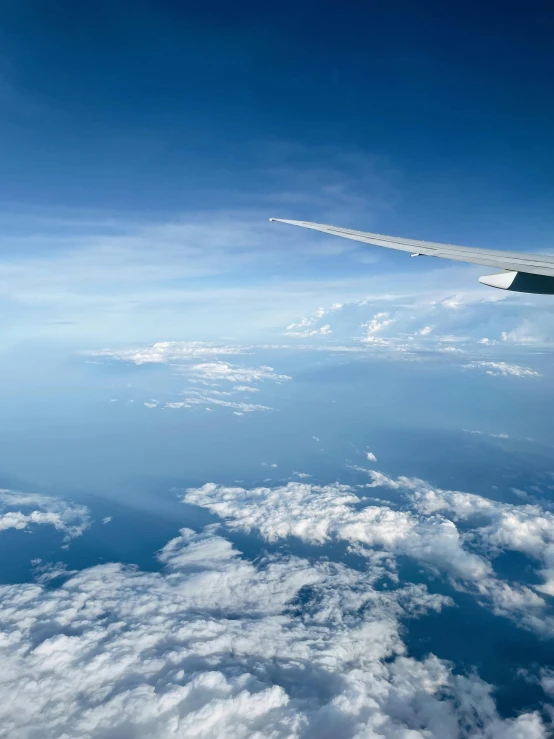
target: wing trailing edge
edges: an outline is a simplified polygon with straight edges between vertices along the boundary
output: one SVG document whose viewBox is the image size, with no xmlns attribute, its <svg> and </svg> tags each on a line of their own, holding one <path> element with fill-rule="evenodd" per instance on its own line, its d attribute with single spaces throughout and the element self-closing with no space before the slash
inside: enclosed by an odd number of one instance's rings
<svg viewBox="0 0 554 739">
<path fill-rule="evenodd" d="M 497 274 L 480 277 L 481 284 L 507 290 L 539 294 L 554 294 L 554 256 L 521 252 L 495 250 L 451 245 L 377 234 L 304 221 L 270 218 L 271 222 L 278 222 L 301 227 L 360 242 L 401 251 L 408 252 L 413 256 L 424 255 L 491 267 L 502 270 Z"/>
</svg>

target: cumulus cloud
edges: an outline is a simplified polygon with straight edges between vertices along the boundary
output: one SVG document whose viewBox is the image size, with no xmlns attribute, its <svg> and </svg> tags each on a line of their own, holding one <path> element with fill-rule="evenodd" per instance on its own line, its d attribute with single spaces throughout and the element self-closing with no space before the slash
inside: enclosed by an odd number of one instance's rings
<svg viewBox="0 0 554 739">
<path fill-rule="evenodd" d="M 371 320 L 361 326 L 366 329 L 366 335 L 360 340 L 365 343 L 370 343 L 381 340 L 375 335 L 380 332 L 381 332 L 395 322 L 388 312 L 380 312 L 375 314 Z"/>
<path fill-rule="evenodd" d="M 4 489 L 0 493 L 0 531 L 9 529 L 30 530 L 37 525 L 50 525 L 64 534 L 64 540 L 67 541 L 81 535 L 90 524 L 89 513 L 87 507 L 54 497 L 36 494 L 21 493 Z"/>
<path fill-rule="evenodd" d="M 326 335 L 332 332 L 329 323 L 316 328 L 312 328 L 315 323 L 319 321 L 327 313 L 323 307 L 320 307 L 308 317 L 304 317 L 298 322 L 294 322 L 288 325 L 285 334 L 290 336 L 299 337 L 308 337 L 318 335 Z M 333 311 L 341 308 L 343 306 L 337 303 L 332 306 L 330 310 Z"/>
<path fill-rule="evenodd" d="M 435 488 L 425 481 L 414 478 L 401 477 L 395 480 L 383 474 L 370 471 L 374 486 L 401 489 L 408 492 L 414 509 L 425 516 L 449 516 L 453 521 L 476 522 L 471 532 L 471 539 L 491 554 L 506 550 L 520 552 L 542 564 L 538 573 L 543 579 L 543 583 L 533 586 L 536 591 L 554 596 L 554 515 L 537 505 L 518 505 L 490 500 L 478 495 L 457 491 L 451 491 Z M 541 608 L 546 604 L 528 588 L 523 587 L 516 591 L 493 581 L 481 583 L 482 589 L 490 588 L 493 596 L 512 599 L 515 606 L 519 600 L 524 605 Z M 554 620 L 550 617 L 536 621 L 537 614 L 526 614 L 527 621 L 537 628 L 551 631 L 554 627 Z"/>
<path fill-rule="evenodd" d="M 367 452 L 366 453 L 366 457 L 369 461 L 376 462 L 377 460 L 375 454 L 369 451 Z"/>
<path fill-rule="evenodd" d="M 303 317 L 298 323 L 294 323 L 294 322 L 287 326 L 287 331 L 290 331 L 296 329 L 303 329 L 311 325 L 312 321 L 311 322 L 309 318 Z"/>
<path fill-rule="evenodd" d="M 339 541 L 346 542 L 362 555 L 370 556 L 376 550 L 409 557 L 434 572 L 447 576 L 479 597 L 485 597 L 495 612 L 517 620 L 527 628 L 554 635 L 554 619 L 548 614 L 542 594 L 554 595 L 554 515 L 535 505 L 516 505 L 501 503 L 473 494 L 439 489 L 422 480 L 404 477 L 395 479 L 377 471 L 365 470 L 371 480 L 367 487 L 393 490 L 407 499 L 410 508 L 394 506 L 383 501 L 369 506 L 351 486 L 336 483 L 324 486 L 293 482 L 272 488 L 262 487 L 250 489 L 220 486 L 212 483 L 185 492 L 184 501 L 206 508 L 223 519 L 229 527 L 248 531 L 256 531 L 270 542 L 292 536 L 314 544 Z M 532 588 L 519 583 L 502 581 L 496 576 L 491 560 L 497 553 L 508 550 L 521 552 L 540 563 L 538 573 L 544 582 Z M 395 558 L 388 560 L 391 576 L 395 574 Z"/>
<path fill-rule="evenodd" d="M 161 574 L 113 564 L 90 568 L 72 576 L 57 589 L 25 584 L 0 588 L 0 653 L 2 660 L 0 717 L 5 735 L 51 739 L 60 736 L 129 736 L 159 739 L 171 736 L 210 738 L 215 736 L 290 739 L 378 736 L 388 739 L 426 736 L 430 739 L 546 737 L 546 728 L 537 712 L 502 721 L 496 711 L 490 687 L 475 676 L 454 675 L 449 665 L 432 655 L 417 661 L 406 654 L 399 621 L 450 605 L 447 598 L 431 594 L 420 584 L 385 591 L 374 587 L 380 571 L 361 572 L 326 561 L 314 563 L 295 557 L 269 556 L 250 563 L 211 527 L 199 535 L 186 528 L 160 552 Z"/>
<path fill-rule="evenodd" d="M 425 564 L 464 580 L 477 581 L 492 574 L 492 567 L 487 560 L 464 549 L 461 538 L 454 524 L 446 518 L 418 516 L 408 511 L 394 509 L 388 506 L 360 506 L 361 500 L 350 486 L 337 483 L 324 486 L 291 482 L 275 488 L 231 488 L 209 483 L 200 488 L 187 490 L 184 497 L 185 502 L 205 507 L 225 520 L 228 526 L 249 531 L 256 530 L 269 541 L 295 536 L 305 541 L 320 544 L 333 540 L 341 540 L 371 547 L 380 547 L 410 556 Z M 378 483 L 380 473 L 376 473 L 375 484 Z"/>
<path fill-rule="evenodd" d="M 533 371 L 524 365 L 507 363 L 505 357 L 505 346 L 510 343 L 511 355 L 528 353 L 529 348 L 546 347 L 552 348 L 552 318 L 540 305 L 530 302 L 523 305 L 510 296 L 486 294 L 479 290 L 438 298 L 430 294 L 376 295 L 332 307 L 333 319 L 333 340 L 341 343 L 322 343 L 319 350 L 336 351 L 364 351 L 368 354 L 402 361 L 442 361 L 488 371 L 492 374 L 510 374 L 528 378 Z M 295 325 L 297 331 L 316 332 L 323 328 L 326 318 L 318 319 L 316 313 Z M 462 363 L 463 353 L 472 358 Z"/>
<path fill-rule="evenodd" d="M 544 330 L 536 341 L 530 338 L 534 322 L 528 319 L 524 331 L 521 327 L 521 304 L 510 297 L 485 295 L 479 290 L 442 298 L 431 295 L 376 295 L 346 303 L 335 303 L 327 308 L 321 307 L 299 320 L 289 323 L 285 332 L 296 339 L 305 338 L 306 342 L 286 345 L 222 345 L 204 342 L 159 342 L 150 346 L 128 349 L 108 349 L 91 353 L 138 364 L 151 362 L 170 364 L 189 376 L 189 381 L 199 384 L 212 384 L 223 380 L 227 355 L 236 355 L 268 350 L 275 351 L 295 349 L 300 351 L 355 352 L 375 358 L 423 362 L 437 362 L 480 371 L 496 376 L 535 377 L 540 373 L 520 361 L 513 362 L 514 357 L 528 354 L 529 348 L 552 347 L 552 331 Z M 212 377 L 202 377 L 202 370 L 192 370 L 190 365 L 203 359 L 201 365 L 220 365 Z M 510 344 L 510 362 L 506 361 L 505 350 Z M 525 304 L 525 310 L 538 311 L 538 307 Z M 228 380 L 233 374 L 227 368 Z"/>
<path fill-rule="evenodd" d="M 475 361 L 464 365 L 470 369 L 484 369 L 487 375 L 500 376 L 529 377 L 537 377 L 541 376 L 538 372 L 530 368 L 508 363 L 503 361 Z"/>
<path fill-rule="evenodd" d="M 326 324 L 318 328 L 312 329 L 307 329 L 299 331 L 287 331 L 286 334 L 290 336 L 301 337 L 307 337 L 321 335 L 328 335 L 332 333 L 330 324 Z"/>
<path fill-rule="evenodd" d="M 510 331 L 503 331 L 501 334 L 501 341 L 517 344 L 537 345 L 542 343 L 542 337 L 537 333 L 537 329 L 529 319 L 524 319 L 517 327 Z"/>
<path fill-rule="evenodd" d="M 437 350 L 441 352 L 452 353 L 462 354 L 466 352 L 464 350 L 457 347 L 449 346 L 445 347 L 439 347 Z"/>
</svg>

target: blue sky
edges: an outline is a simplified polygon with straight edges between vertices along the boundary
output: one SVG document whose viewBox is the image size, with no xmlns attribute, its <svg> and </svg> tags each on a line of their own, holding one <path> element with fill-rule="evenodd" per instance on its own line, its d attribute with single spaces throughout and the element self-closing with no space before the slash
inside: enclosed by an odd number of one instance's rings
<svg viewBox="0 0 554 739">
<path fill-rule="evenodd" d="M 0 182 L 0 256 L 3 266 L 2 314 L 6 335 L 17 341 L 44 335 L 72 341 L 85 336 L 93 343 L 110 334 L 118 341 L 197 338 L 276 331 L 327 298 L 331 303 L 405 285 L 411 290 L 475 288 L 476 269 L 406 262 L 406 257 L 268 225 L 268 216 L 295 217 L 447 242 L 519 249 L 550 250 L 553 236 L 551 131 L 553 126 L 551 12 L 538 2 L 522 14 L 515 5 L 470 4 L 455 8 L 436 3 L 351 4 L 346 12 L 338 3 L 287 3 L 265 8 L 256 3 L 118 3 L 5 3 L 0 11 L 0 135 L 4 146 Z M 448 270 L 439 279 L 430 272 Z"/>
<path fill-rule="evenodd" d="M 402 195 L 402 226 L 409 217 L 415 230 L 449 228 L 473 236 L 473 228 L 516 207 L 511 220 L 531 216 L 534 228 L 549 228 L 546 209 L 552 194 L 552 160 L 548 152 L 554 113 L 552 98 L 551 10 L 536 2 L 522 15 L 516 4 L 472 3 L 456 8 L 434 3 L 353 4 L 345 11 L 338 3 L 302 2 L 264 8 L 258 3 L 80 3 L 5 3 L 2 10 L 2 136 L 8 155 L 3 165 L 2 198 L 32 205 L 114 208 L 160 214 L 248 203 L 251 195 L 276 188 L 266 172 L 279 158 L 279 147 L 298 146 L 294 166 L 330 166 L 322 146 L 374 156 L 378 170 L 394 179 Z M 458 224 L 462 217 L 475 225 Z"/>
<path fill-rule="evenodd" d="M 480 267 L 421 259 L 267 221 L 272 216 L 320 221 L 398 235 L 494 248 L 553 251 L 554 12 L 543 3 L 346 2 L 89 2 L 12 0 L 0 4 L 0 622 L 0 726 L 11 736 L 260 737 L 432 737 L 436 739 L 547 739 L 554 714 L 554 427 L 554 314 L 551 297 L 504 293 L 479 284 Z"/>
</svg>

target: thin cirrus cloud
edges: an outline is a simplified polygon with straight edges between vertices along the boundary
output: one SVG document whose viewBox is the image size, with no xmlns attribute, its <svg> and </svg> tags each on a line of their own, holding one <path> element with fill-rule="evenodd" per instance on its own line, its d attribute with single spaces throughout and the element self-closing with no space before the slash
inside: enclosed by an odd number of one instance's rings
<svg viewBox="0 0 554 739">
<path fill-rule="evenodd" d="M 293 556 L 272 555 L 250 562 L 212 526 L 198 534 L 186 528 L 158 554 L 164 569 L 159 574 L 112 563 L 71 574 L 61 588 L 21 585 L 0 588 L 0 652 L 3 667 L 0 679 L 0 718 L 6 735 L 77 736 L 91 739 L 107 732 L 159 739 L 176 734 L 208 739 L 214 736 L 253 737 L 264 735 L 285 739 L 341 736 L 347 738 L 372 733 L 390 739 L 414 734 L 436 739 L 481 736 L 491 739 L 522 736 L 544 739 L 547 730 L 537 711 L 501 720 L 491 697 L 491 687 L 476 676 L 454 675 L 450 665 L 431 654 L 420 660 L 408 657 L 402 640 L 403 622 L 451 606 L 450 599 L 413 584 L 387 591 L 374 586 L 383 572 L 377 559 L 364 573 L 329 561 L 312 562 Z"/>
<path fill-rule="evenodd" d="M 36 330 L 82 336 L 90 334 L 105 339 L 109 319 L 109 334 L 121 339 L 153 339 L 160 324 L 199 339 L 239 333 L 242 339 L 255 338 L 287 325 L 294 338 L 341 336 L 340 324 L 353 305 L 370 300 L 392 302 L 391 318 L 400 332 L 411 323 L 410 313 L 414 315 L 414 333 L 441 320 L 483 330 L 477 338 L 517 345 L 541 345 L 552 337 L 552 317 L 541 301 L 523 303 L 473 285 L 465 267 L 438 267 L 414 274 L 413 265 L 389 263 L 378 250 L 340 240 L 267 224 L 269 203 L 252 210 L 205 214 L 191 213 L 176 214 L 158 221 L 99 213 L 64 214 L 48 218 L 31 214 L 18 220 L 4 240 L 13 257 L 1 263 L 1 287 L 4 322 L 23 321 L 21 307 L 25 306 L 25 321 L 35 322 Z M 323 321 L 317 316 L 318 306 L 330 301 Z M 370 255 L 377 263 L 364 265 Z M 357 325 L 372 319 L 366 314 Z M 348 220 L 354 218 L 350 202 Z M 27 231 L 16 231 L 25 222 Z"/>
<path fill-rule="evenodd" d="M 336 279 L 328 266 L 346 252 L 355 256 L 360 250 L 357 245 L 332 241 L 326 246 L 308 235 L 291 231 L 287 234 L 268 223 L 268 209 L 275 207 L 264 197 L 263 202 L 253 197 L 254 208 L 222 211 L 176 213 L 152 218 L 101 212 L 62 212 L 50 215 L 29 212 L 16 218 L 8 212 L 0 212 L 0 218 L 5 226 L 3 241 L 11 256 L 1 262 L 0 285 L 5 317 L 10 315 L 9 307 L 25 305 L 28 320 L 54 333 L 61 330 L 59 321 L 63 318 L 66 331 L 106 334 L 105 317 L 108 313 L 113 327 L 119 331 L 133 327 L 132 336 L 145 335 L 160 319 L 160 311 L 167 318 L 166 325 L 175 325 L 175 306 L 187 307 L 187 313 L 179 316 L 179 325 L 197 326 L 199 317 L 206 333 L 212 336 L 225 319 L 229 327 L 239 323 L 248 333 L 259 320 L 267 327 L 289 311 L 291 298 L 300 310 L 310 310 L 314 299 L 327 293 L 332 284 L 343 292 L 354 287 L 351 278 Z M 136 317 L 139 313 L 143 314 L 142 331 Z M 129 309 L 135 314 L 135 321 L 129 323 Z M 189 314 L 192 306 L 198 311 L 194 318 Z M 338 196 L 329 194 L 325 197 L 330 201 Z M 282 191 L 276 182 L 275 193 Z"/>
<path fill-rule="evenodd" d="M 227 195 L 228 208 L 152 214 L 85 209 L 78 210 L 0 209 L 3 248 L 11 256 L 0 261 L 0 288 L 4 321 L 11 325 L 22 321 L 21 305 L 25 306 L 25 318 L 35 330 L 105 339 L 107 330 L 119 339 L 152 341 L 160 324 L 180 332 L 185 327 L 190 338 L 203 338 L 240 333 L 242 338 L 262 335 L 299 322 L 299 315 L 312 322 L 318 307 L 331 298 L 328 314 L 369 298 L 379 300 L 396 299 L 392 318 L 398 326 L 410 322 L 410 312 L 422 317 L 433 303 L 458 314 L 445 319 L 484 331 L 477 337 L 518 345 L 552 343 L 554 320 L 546 304 L 532 297 L 523 301 L 476 285 L 477 268 L 426 262 L 423 270 L 411 260 L 392 260 L 384 251 L 354 242 L 268 223 L 269 216 L 309 218 L 373 231 L 399 200 L 398 173 L 380 158 L 357 149 L 271 140 L 244 145 L 249 152 L 240 162 L 256 161 L 258 165 L 249 171 L 252 185 L 235 200 Z M 334 315 L 322 323 L 297 327 L 297 338 L 330 337 L 338 331 Z M 415 328 L 416 332 L 434 324 L 434 314 Z M 486 304 L 503 303 L 499 309 Z"/>
</svg>

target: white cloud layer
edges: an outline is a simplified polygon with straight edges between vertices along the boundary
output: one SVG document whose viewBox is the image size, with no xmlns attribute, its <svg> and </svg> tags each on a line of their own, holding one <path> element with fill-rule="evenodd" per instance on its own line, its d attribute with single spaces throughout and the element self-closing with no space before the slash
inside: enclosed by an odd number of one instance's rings
<svg viewBox="0 0 554 739">
<path fill-rule="evenodd" d="M 191 409 L 200 406 L 213 410 L 211 406 L 223 408 L 227 408 L 244 413 L 250 413 L 258 411 L 267 411 L 274 410 L 270 407 L 262 404 L 256 404 L 230 400 L 225 400 L 215 395 L 214 392 L 186 391 L 187 399 L 183 401 L 179 401 L 167 402 L 163 407 L 170 409 Z"/>
<path fill-rule="evenodd" d="M 238 346 L 225 346 L 196 341 L 188 342 L 164 341 L 148 346 L 126 349 L 87 350 L 81 353 L 91 356 L 99 356 L 132 363 L 139 365 L 152 363 L 157 364 L 176 363 L 206 357 L 226 355 L 235 355 L 243 353 L 243 349 Z"/>
<path fill-rule="evenodd" d="M 470 369 L 483 369 L 487 374 L 495 376 L 533 377 L 537 377 L 540 376 L 538 372 L 530 368 L 512 364 L 502 361 L 475 361 L 464 365 Z"/>
<path fill-rule="evenodd" d="M 307 329 L 299 331 L 287 331 L 286 335 L 298 337 L 322 336 L 331 334 L 332 332 L 330 324 L 325 324 L 319 328 L 311 329 Z"/>
<path fill-rule="evenodd" d="M 333 332 L 327 347 L 329 351 L 336 350 L 335 341 L 344 344 L 346 350 L 357 345 L 371 355 L 407 361 L 441 361 L 483 371 L 492 375 L 535 377 L 541 374 L 530 367 L 506 361 L 506 355 L 522 357 L 539 347 L 553 349 L 552 330 L 537 329 L 536 323 L 544 322 L 545 313 L 539 306 L 532 303 L 523 304 L 514 297 L 476 291 L 468 291 L 453 296 L 439 297 L 435 294 L 371 295 L 364 299 L 342 304 L 330 310 L 320 309 L 322 318 L 317 312 L 288 327 L 298 329 L 289 335 L 309 337 L 325 327 L 323 334 Z"/>
<path fill-rule="evenodd" d="M 244 353 L 247 348 L 236 346 L 232 347 L 198 342 L 160 342 L 151 346 L 135 349 L 93 351 L 85 353 L 106 357 L 139 365 L 148 363 L 163 364 L 170 364 L 175 372 L 187 378 L 189 383 L 210 389 L 205 391 L 197 390 L 185 390 L 180 394 L 188 396 L 186 400 L 171 400 L 161 404 L 159 400 L 151 398 L 142 402 L 146 408 L 187 409 L 204 406 L 206 410 L 214 410 L 213 406 L 231 409 L 236 415 L 258 411 L 273 410 L 270 406 L 261 403 L 255 404 L 232 399 L 233 395 L 241 395 L 260 392 L 256 384 L 267 382 L 281 383 L 292 379 L 289 375 L 277 373 L 272 366 L 263 365 L 256 367 L 240 366 L 218 359 L 219 355 Z M 233 387 L 226 390 L 219 390 L 221 383 L 233 383 Z M 199 357 L 209 358 L 213 361 L 196 362 Z"/>
<path fill-rule="evenodd" d="M 428 593 L 423 585 L 412 585 L 388 591 L 374 588 L 381 570 L 361 572 L 322 560 L 314 564 L 300 558 L 271 556 L 253 563 L 246 560 L 211 527 L 201 535 L 185 529 L 160 552 L 163 573 L 142 572 L 135 568 L 110 563 L 72 575 L 59 589 L 24 584 L 0 588 L 0 696 L 0 724 L 4 735 L 25 739 L 79 736 L 83 739 L 118 737 L 165 739 L 169 737 L 308 739 L 380 737 L 384 739 L 545 739 L 547 730 L 536 712 L 503 721 L 497 714 L 489 686 L 474 676 L 453 675 L 450 666 L 432 655 L 420 661 L 407 657 L 399 620 L 448 606 L 448 599 Z"/>
<path fill-rule="evenodd" d="M 242 367 L 221 361 L 214 361 L 181 368 L 184 374 L 188 375 L 189 382 L 211 389 L 187 389 L 180 394 L 186 396 L 186 400 L 165 402 L 164 408 L 173 409 L 191 409 L 201 405 L 208 410 L 214 410 L 214 407 L 231 409 L 236 415 L 258 411 L 274 410 L 265 404 L 245 402 L 239 399 L 233 399 L 233 396 L 255 393 L 260 390 L 254 384 L 266 381 L 270 381 L 279 383 L 290 380 L 291 376 L 275 373 L 273 368 L 265 365 L 258 367 Z M 236 385 L 226 390 L 218 390 L 221 382 L 238 383 L 248 383 L 244 385 Z M 155 405 L 144 403 L 150 408 Z"/>
<path fill-rule="evenodd" d="M 30 530 L 36 525 L 50 525 L 63 534 L 66 541 L 81 535 L 90 524 L 89 513 L 86 507 L 56 497 L 37 494 L 29 494 L 3 489 L 0 492 L 0 531 L 9 529 Z"/>
<path fill-rule="evenodd" d="M 117 212 L 26 209 L 15 213 L 12 205 L 1 212 L 3 240 L 11 257 L 2 259 L 0 285 L 4 327 L 31 335 L 70 336 L 81 342 L 84 335 L 105 342 L 108 329 L 111 341 L 150 341 L 162 324 L 175 335 L 201 339 L 233 335 L 250 342 L 278 326 L 310 323 L 310 330 L 318 331 L 325 321 L 336 336 L 355 336 L 344 327 L 346 316 L 365 303 L 366 311 L 353 322 L 357 329 L 387 305 L 393 331 L 414 336 L 427 326 L 447 334 L 466 330 L 466 335 L 516 347 L 553 345 L 554 318 L 547 302 L 539 296 L 512 296 L 476 285 L 476 267 L 427 261 L 422 271 L 409 259 L 399 265 L 391 261 L 385 250 L 267 222 L 268 209 L 297 208 L 301 202 L 313 213 L 340 223 L 375 229 L 379 215 L 396 198 L 381 195 L 391 191 L 390 177 L 367 177 L 367 171 L 376 167 L 357 151 L 344 162 L 342 149 L 321 156 L 340 164 L 307 173 L 304 154 L 293 167 L 274 166 L 270 179 L 277 190 L 250 197 L 251 208 L 220 211 L 182 212 L 158 218 L 134 212 L 133 218 Z"/>
<path fill-rule="evenodd" d="M 353 487 L 337 483 L 323 486 L 294 482 L 272 488 L 262 487 L 250 489 L 209 484 L 185 492 L 184 501 L 207 509 L 224 519 L 231 528 L 259 532 L 268 542 L 293 536 L 315 545 L 337 540 L 346 542 L 362 555 L 369 556 L 376 550 L 393 555 L 388 561 L 391 577 L 395 576 L 395 555 L 407 556 L 434 572 L 445 576 L 487 602 L 497 614 L 508 616 L 528 628 L 554 637 L 554 621 L 541 594 L 554 595 L 554 515 L 535 505 L 516 505 L 496 502 L 474 494 L 438 489 L 421 480 L 403 477 L 394 479 L 376 471 L 366 470 L 371 481 L 366 487 L 392 490 L 410 505 L 369 505 Z M 521 552 L 539 563 L 538 573 L 544 581 L 533 588 L 517 582 L 508 582 L 496 577 L 491 560 L 498 553 L 509 550 Z M 464 521 L 463 530 L 456 525 Z"/>
<path fill-rule="evenodd" d="M 540 339 L 532 339 L 532 321 L 528 316 L 521 325 L 522 312 L 528 311 L 542 321 L 544 314 L 538 306 L 519 302 L 512 296 L 499 296 L 477 290 L 443 297 L 432 294 L 409 294 L 401 295 L 373 294 L 364 299 L 322 307 L 298 320 L 288 324 L 285 332 L 291 339 L 288 345 L 268 344 L 220 345 L 203 342 L 159 342 L 153 345 L 131 349 L 94 351 L 90 353 L 137 363 L 155 362 L 185 365 L 198 358 L 207 360 L 198 365 L 196 382 L 214 382 L 233 377 L 233 365 L 223 361 L 227 356 L 254 352 L 258 350 L 316 350 L 332 352 L 354 352 L 376 359 L 441 363 L 494 376 L 536 378 L 542 373 L 526 363 L 530 350 L 536 352 L 537 347 L 551 350 L 554 346 L 544 330 Z M 247 374 L 248 368 L 240 368 Z"/>
<path fill-rule="evenodd" d="M 273 368 L 268 366 L 262 366 L 255 368 L 245 367 L 241 367 L 222 361 L 208 362 L 194 365 L 190 371 L 191 377 L 214 382 L 225 381 L 243 383 L 250 383 L 268 380 L 279 382 L 290 380 L 291 376 L 275 373 Z"/>
</svg>

